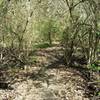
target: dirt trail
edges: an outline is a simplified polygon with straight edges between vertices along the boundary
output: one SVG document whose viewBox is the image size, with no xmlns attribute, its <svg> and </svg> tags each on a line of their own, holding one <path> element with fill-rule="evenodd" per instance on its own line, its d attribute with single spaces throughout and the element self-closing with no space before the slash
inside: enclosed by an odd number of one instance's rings
<svg viewBox="0 0 100 100">
<path fill-rule="evenodd" d="M 16 80 L 17 81 L 10 86 L 14 89 L 10 90 L 0 90 L 0 100 L 91 100 L 85 95 L 86 93 L 86 80 L 81 76 L 79 71 L 71 68 L 65 68 L 65 65 L 62 64 L 62 62 L 54 65 L 51 63 L 57 61 L 58 57 L 58 56 L 62 54 L 62 51 L 60 47 L 49 47 L 51 48 L 43 49 L 42 49 L 36 52 L 35 55 L 37 58 L 37 62 L 35 65 L 31 66 L 27 66 L 26 69 L 16 73 Z M 41 75 L 36 77 L 36 73 L 40 70 L 41 66 L 43 67 L 45 64 L 50 65 L 50 69 L 49 67 L 45 72 L 45 74 Z"/>
</svg>

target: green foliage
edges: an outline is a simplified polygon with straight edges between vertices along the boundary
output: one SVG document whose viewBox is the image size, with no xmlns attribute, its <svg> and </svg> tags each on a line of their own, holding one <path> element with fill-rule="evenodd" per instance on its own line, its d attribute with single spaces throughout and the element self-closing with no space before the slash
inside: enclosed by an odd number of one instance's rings
<svg viewBox="0 0 100 100">
<path fill-rule="evenodd" d="M 98 63 L 100 62 L 95 62 L 91 64 L 90 68 L 93 70 L 100 71 L 100 65 Z"/>
<path fill-rule="evenodd" d="M 4 0 L 0 0 L 0 7 L 1 5 L 3 1 Z"/>
<path fill-rule="evenodd" d="M 39 40 L 42 40 L 42 42 L 49 42 L 50 37 L 51 37 L 52 40 L 55 40 L 61 36 L 61 32 L 60 28 L 61 30 L 60 25 L 57 21 L 58 20 L 56 20 L 52 18 L 53 19 L 47 19 L 39 21 L 37 24 L 36 30 L 38 30 Z M 60 34 L 59 35 L 59 33 L 60 33 Z M 36 35 L 37 35 L 37 34 L 36 33 Z M 50 35 L 50 36 L 49 36 L 49 35 Z"/>
<path fill-rule="evenodd" d="M 99 38 L 100 36 L 100 32 L 97 32 L 96 34 Z"/>
<path fill-rule="evenodd" d="M 34 44 L 34 48 L 38 49 L 39 48 L 47 48 L 51 46 L 47 43 L 40 43 L 35 45 Z"/>
<path fill-rule="evenodd" d="M 98 96 L 100 96 L 100 92 L 98 92 Z"/>
</svg>

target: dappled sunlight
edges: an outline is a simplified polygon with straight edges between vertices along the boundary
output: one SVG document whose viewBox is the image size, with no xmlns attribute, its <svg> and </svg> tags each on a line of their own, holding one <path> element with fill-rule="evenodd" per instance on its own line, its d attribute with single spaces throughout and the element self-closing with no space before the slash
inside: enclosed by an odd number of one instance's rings
<svg viewBox="0 0 100 100">
<path fill-rule="evenodd" d="M 100 42 L 100 5 L 99 0 L 0 0 L 0 100 L 99 100 L 100 98 L 100 46 L 99 48 Z"/>
</svg>

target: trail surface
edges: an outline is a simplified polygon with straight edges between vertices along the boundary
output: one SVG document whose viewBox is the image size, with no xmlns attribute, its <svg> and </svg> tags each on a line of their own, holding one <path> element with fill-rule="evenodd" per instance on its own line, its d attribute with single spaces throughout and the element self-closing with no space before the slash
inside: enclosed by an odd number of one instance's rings
<svg viewBox="0 0 100 100">
<path fill-rule="evenodd" d="M 30 66 L 26 66 L 24 70 L 19 70 L 14 72 L 13 76 L 12 76 L 15 82 L 12 85 L 11 83 L 12 90 L 9 89 L 7 90 L 0 89 L 0 100 L 90 100 L 86 94 L 86 89 L 87 85 L 86 81 L 82 76 L 79 70 L 71 68 L 66 68 L 64 64 L 62 63 L 61 58 L 59 62 L 58 60 L 58 56 L 61 55 L 62 55 L 62 47 L 61 49 L 58 45 L 57 47 L 55 46 L 56 47 L 52 47 L 45 49 L 43 49 L 36 51 L 35 56 L 37 57 L 37 61 L 35 65 Z M 45 65 L 49 66 L 47 70 L 45 70 L 45 72 L 46 73 L 35 76 L 41 68 L 42 67 L 46 66 Z M 9 71 L 8 72 L 9 74 Z"/>
</svg>

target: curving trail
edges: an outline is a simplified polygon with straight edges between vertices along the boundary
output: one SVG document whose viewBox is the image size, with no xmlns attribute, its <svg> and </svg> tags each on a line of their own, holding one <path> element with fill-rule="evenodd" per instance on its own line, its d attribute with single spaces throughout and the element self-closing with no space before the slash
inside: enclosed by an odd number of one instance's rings
<svg viewBox="0 0 100 100">
<path fill-rule="evenodd" d="M 86 90 L 87 86 L 86 80 L 81 76 L 79 71 L 71 68 L 65 68 L 65 64 L 64 66 L 62 62 L 60 63 L 51 64 L 53 63 L 51 62 L 56 62 L 57 60 L 58 55 L 62 55 L 62 51 L 60 47 L 56 46 L 58 47 L 52 47 L 45 49 L 43 49 L 36 51 L 35 55 L 37 58 L 37 63 L 31 66 L 27 66 L 24 70 L 16 71 L 16 72 L 15 76 L 13 73 L 14 80 L 12 81 L 16 81 L 10 86 L 14 88 L 11 90 L 4 90 L 0 89 L 0 100 L 90 100 L 86 94 Z M 38 72 L 44 65 L 50 65 L 50 67 L 46 70 L 45 70 L 44 74 L 38 75 L 36 77 L 36 75 Z"/>
</svg>

